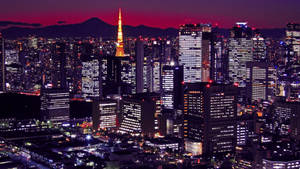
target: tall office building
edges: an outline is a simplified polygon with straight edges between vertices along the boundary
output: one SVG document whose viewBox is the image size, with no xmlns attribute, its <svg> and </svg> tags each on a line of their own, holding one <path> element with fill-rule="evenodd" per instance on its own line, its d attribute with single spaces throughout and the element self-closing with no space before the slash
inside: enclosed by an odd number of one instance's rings
<svg viewBox="0 0 300 169">
<path fill-rule="evenodd" d="M 300 30 L 300 24 L 289 23 L 288 25 L 287 23 L 286 34 L 286 43 L 289 47 L 290 45 L 293 52 L 292 55 L 294 56 L 290 56 L 293 58 L 290 58 L 290 62 L 296 62 L 300 63 Z"/>
<path fill-rule="evenodd" d="M 237 146 L 243 146 L 247 144 L 247 141 L 250 141 L 250 136 L 253 136 L 254 130 L 254 124 L 253 119 L 249 118 L 247 118 L 239 117 L 237 123 L 237 131 L 236 135 L 237 139 Z"/>
<path fill-rule="evenodd" d="M 69 100 L 69 92 L 63 89 L 55 89 L 51 88 L 53 89 L 42 89 L 41 92 L 41 115 L 43 120 L 48 120 L 58 122 L 62 122 L 69 119 L 69 111 L 70 107 Z"/>
<path fill-rule="evenodd" d="M 209 155 L 220 154 L 224 154 L 234 152 L 236 144 L 236 122 L 237 101 L 238 89 L 235 87 L 230 85 L 207 83 L 186 83 L 184 93 L 184 123 L 183 127 L 184 133 L 184 138 L 195 141 L 201 142 L 203 146 L 203 153 Z"/>
<path fill-rule="evenodd" d="M 189 83 L 200 82 L 202 81 L 202 36 L 201 25 L 197 24 L 198 25 L 191 24 L 188 24 L 180 26 L 179 33 L 179 64 L 183 66 L 184 72 L 184 81 Z"/>
<path fill-rule="evenodd" d="M 67 85 L 70 92 L 70 94 L 74 95 L 75 96 L 80 96 L 82 92 L 82 61 L 81 59 L 83 55 L 86 55 L 85 49 L 86 43 L 83 43 L 80 41 L 70 45 L 71 51 L 71 57 L 67 57 L 67 68 L 66 72 L 67 76 Z"/>
<path fill-rule="evenodd" d="M 182 104 L 181 97 L 182 99 L 181 95 L 183 78 L 183 67 L 181 66 L 172 66 L 166 65 L 163 67 L 162 74 L 162 93 L 161 91 L 162 107 L 164 109 L 170 109 L 179 108 L 179 104 L 180 106 Z"/>
<path fill-rule="evenodd" d="M 93 47 L 94 46 L 88 43 L 84 45 L 84 49 L 81 54 L 81 58 L 82 64 L 81 73 L 82 81 L 81 79 L 82 88 L 81 86 L 82 92 L 82 96 L 85 98 L 100 98 L 102 94 L 102 83 L 101 72 L 100 57 Z"/>
<path fill-rule="evenodd" d="M 165 65 L 169 65 L 173 60 L 174 62 L 174 58 L 172 54 L 172 47 L 171 40 L 167 39 L 164 39 L 159 38 L 151 40 L 152 44 L 151 43 L 152 52 L 151 50 L 152 55 L 152 59 L 160 62 L 162 66 Z"/>
<path fill-rule="evenodd" d="M 11 48 L 5 50 L 5 87 L 6 91 L 15 92 L 22 91 L 22 84 L 21 86 L 22 81 L 21 76 L 22 78 L 23 68 L 20 62 L 19 61 L 19 51 L 15 49 Z"/>
<path fill-rule="evenodd" d="M 120 76 L 121 84 L 125 89 L 123 90 L 125 93 L 134 94 L 136 93 L 136 64 L 132 59 L 132 58 L 127 57 L 129 58 L 120 60 L 120 65 L 121 67 L 120 72 L 121 78 Z"/>
<path fill-rule="evenodd" d="M 200 82 L 208 82 L 210 79 L 211 64 L 212 42 L 212 30 L 211 25 L 207 24 L 187 24 L 181 26 L 179 32 L 179 64 L 184 67 L 184 81 L 189 83 Z"/>
<path fill-rule="evenodd" d="M 121 133 L 126 133 L 133 134 L 137 133 L 138 134 L 142 134 L 142 103 L 143 105 L 142 100 L 135 99 L 135 100 L 129 99 L 131 100 L 123 99 L 122 104 L 122 122 L 119 130 L 120 130 Z M 151 111 L 151 118 L 147 119 L 150 121 L 151 119 L 151 123 L 150 126 L 153 131 L 154 126 L 153 111 Z"/>
<path fill-rule="evenodd" d="M 82 94 L 84 98 L 91 97 L 100 97 L 101 91 L 101 84 L 99 60 L 97 59 L 93 59 L 91 60 L 83 61 L 82 64 Z"/>
<path fill-rule="evenodd" d="M 152 53 L 153 55 L 152 46 L 151 47 L 152 43 L 149 39 L 146 38 L 144 39 L 140 37 L 136 42 L 136 46 L 135 50 L 136 56 L 136 77 L 137 87 L 140 89 L 137 89 L 137 93 L 139 93 L 152 92 L 153 90 L 153 62 L 157 61 L 157 56 L 153 61 Z"/>
<path fill-rule="evenodd" d="M 57 88 L 66 89 L 66 67 L 65 69 L 66 64 L 67 46 L 65 43 L 61 42 L 60 43 L 56 43 L 54 47 L 54 54 L 52 58 L 53 69 L 52 76 L 53 82 L 52 80 L 53 88 Z"/>
<path fill-rule="evenodd" d="M 93 109 L 93 117 L 92 115 L 93 123 L 93 127 L 95 130 L 102 129 L 112 129 L 116 128 L 118 124 L 117 123 L 117 102 L 113 100 L 94 100 L 93 103 L 94 104 Z"/>
<path fill-rule="evenodd" d="M 49 49 L 44 51 L 42 54 L 42 65 L 43 63 L 42 83 L 43 87 L 54 88 L 58 88 L 65 89 L 67 88 L 66 75 L 66 65 L 67 45 L 63 42 L 55 42 L 57 43 L 50 44 Z"/>
<path fill-rule="evenodd" d="M 208 82 L 211 80 L 212 76 L 212 67 L 211 67 L 213 59 L 212 57 L 214 49 L 212 48 L 214 47 L 213 38 L 212 28 L 210 24 L 203 24 L 202 27 L 202 65 L 201 69 L 202 75 L 202 82 Z"/>
<path fill-rule="evenodd" d="M 145 59 L 145 66 L 148 67 L 147 73 L 148 73 L 147 77 L 148 85 L 150 89 L 151 93 L 152 92 L 160 93 L 162 90 L 162 70 L 165 65 L 169 65 L 174 64 L 174 56 L 173 56 L 171 47 L 172 45 L 170 40 L 158 38 L 159 39 L 152 39 L 149 48 L 151 51 L 151 58 L 149 57 Z"/>
<path fill-rule="evenodd" d="M 124 98 L 122 102 L 122 121 L 119 130 L 121 133 L 125 133 L 135 135 L 146 135 L 152 137 L 154 137 L 159 131 L 159 118 L 161 109 L 160 106 L 160 102 L 159 95 L 158 95 L 154 93 L 144 93 L 142 94 L 138 94 L 130 98 Z"/>
<path fill-rule="evenodd" d="M 138 39 L 136 42 L 136 86 L 137 93 L 142 93 L 144 90 L 144 58 L 145 58 L 144 53 L 144 41 L 142 39 Z"/>
<path fill-rule="evenodd" d="M 151 92 L 160 93 L 161 89 L 161 62 L 159 61 L 154 61 L 152 62 L 151 73 L 151 80 L 150 78 L 151 82 L 150 89 Z"/>
<path fill-rule="evenodd" d="M 246 25 L 248 24 L 246 23 L 237 23 L 235 27 L 231 30 L 231 38 L 229 38 L 228 54 L 229 62 L 228 68 L 229 78 L 230 81 L 239 84 L 239 87 L 245 87 L 246 85 L 247 76 L 246 63 L 253 60 L 253 43 L 251 37 L 252 39 L 252 29 Z"/>
<path fill-rule="evenodd" d="M 108 59 L 107 57 L 102 55 L 101 58 L 101 64 L 102 80 L 102 85 L 105 86 L 108 80 Z"/>
<path fill-rule="evenodd" d="M 20 63 L 23 71 L 22 72 L 22 82 L 21 80 L 23 90 L 28 91 L 35 91 L 39 90 L 41 83 L 40 84 L 42 69 L 42 64 L 39 63 L 42 61 L 43 52 L 38 53 L 37 50 L 31 50 L 27 48 L 23 48 L 23 50 L 19 52 Z"/>
<path fill-rule="evenodd" d="M 253 60 L 258 61 L 262 61 L 267 59 L 267 55 L 266 50 L 267 49 L 265 39 L 260 35 L 262 34 L 256 33 L 255 34 L 253 38 L 252 37 L 253 45 Z"/>
<path fill-rule="evenodd" d="M 108 72 L 109 84 L 110 85 L 109 90 L 116 89 L 118 90 L 112 91 L 110 92 L 112 93 L 119 94 L 123 93 L 128 94 L 135 93 L 136 91 L 136 64 L 133 59 L 134 58 L 126 56 L 124 57 L 115 57 L 109 58 Z M 111 88 L 113 84 L 114 88 Z"/>
<path fill-rule="evenodd" d="M 249 105 L 245 106 L 238 104 L 237 113 L 237 146 L 243 146 L 248 144 L 251 139 L 251 138 L 255 137 L 255 132 L 254 134 L 255 128 L 255 117 L 256 113 L 253 112 Z"/>
<path fill-rule="evenodd" d="M 211 75 L 210 75 L 212 80 L 218 83 L 225 83 L 226 79 L 227 81 L 228 72 L 227 74 L 228 68 L 228 58 L 226 54 L 227 46 L 227 44 L 225 40 L 219 38 L 213 42 L 213 50 L 211 60 Z"/>
<path fill-rule="evenodd" d="M 271 101 L 271 99 L 275 96 L 276 92 L 276 78 L 277 76 L 275 67 L 271 64 L 264 62 L 247 62 L 248 81 L 246 87 L 247 85 L 248 96 L 251 100 L 252 101 L 267 100 Z"/>
<path fill-rule="evenodd" d="M 275 124 L 275 128 L 278 128 L 280 135 L 291 135 L 298 140 L 300 140 L 300 103 L 298 102 L 290 102 L 276 101 L 274 104 L 274 110 L 273 115 L 275 120 L 276 120 Z"/>
</svg>

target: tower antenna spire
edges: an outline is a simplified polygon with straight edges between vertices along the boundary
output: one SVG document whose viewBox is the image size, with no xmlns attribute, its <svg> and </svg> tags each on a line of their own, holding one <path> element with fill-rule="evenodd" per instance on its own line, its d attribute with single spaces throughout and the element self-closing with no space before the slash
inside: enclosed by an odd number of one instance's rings
<svg viewBox="0 0 300 169">
<path fill-rule="evenodd" d="M 117 43 L 116 48 L 116 57 L 124 57 L 125 53 L 124 55 L 124 45 L 123 38 L 122 23 L 122 17 L 121 8 L 119 8 L 119 12 L 118 25 Z"/>
</svg>

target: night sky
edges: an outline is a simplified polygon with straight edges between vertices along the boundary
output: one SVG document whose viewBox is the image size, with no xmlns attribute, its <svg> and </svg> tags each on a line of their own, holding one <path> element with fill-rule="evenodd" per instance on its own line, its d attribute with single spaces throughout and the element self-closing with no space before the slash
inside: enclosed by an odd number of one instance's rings
<svg viewBox="0 0 300 169">
<path fill-rule="evenodd" d="M 124 20 L 124 24 L 129 25 L 146 25 L 164 28 L 169 27 L 178 27 L 179 24 L 188 23 L 204 23 L 208 22 L 214 25 L 217 24 L 221 27 L 229 28 L 237 21 L 248 21 L 251 26 L 259 28 L 274 28 L 285 27 L 287 22 L 300 22 L 300 0 L 105 0 L 16 0 L 0 0 L 0 21 L 18 21 L 36 23 L 40 23 L 44 25 L 49 25 L 57 23 L 59 21 L 65 21 L 68 23 L 76 23 L 84 21 L 92 17 L 97 17 L 111 24 L 116 24 L 117 20 L 117 10 L 120 6 L 123 10 Z"/>
</svg>

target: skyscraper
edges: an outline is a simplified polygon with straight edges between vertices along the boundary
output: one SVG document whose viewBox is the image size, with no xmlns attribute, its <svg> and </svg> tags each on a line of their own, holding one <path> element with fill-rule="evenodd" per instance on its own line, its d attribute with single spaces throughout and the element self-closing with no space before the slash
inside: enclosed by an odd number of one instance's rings
<svg viewBox="0 0 300 169">
<path fill-rule="evenodd" d="M 218 83 L 224 83 L 228 78 L 228 58 L 226 54 L 227 49 L 227 45 L 228 45 L 224 39 L 220 38 L 219 38 L 213 41 L 213 49 L 211 60 L 211 79 Z"/>
<path fill-rule="evenodd" d="M 118 25 L 118 33 L 117 37 L 116 52 L 116 57 L 124 57 L 125 53 L 124 52 L 124 45 L 123 38 L 122 23 L 122 17 L 121 8 L 119 8 L 119 12 Z"/>
<path fill-rule="evenodd" d="M 19 61 L 19 51 L 13 48 L 14 47 L 8 47 L 10 48 L 6 48 L 5 53 L 5 70 L 4 68 L 5 74 L 5 87 L 6 91 L 15 92 L 20 91 L 22 90 L 21 86 L 22 80 L 21 81 L 22 71 L 22 66 Z"/>
<path fill-rule="evenodd" d="M 178 106 L 182 103 L 181 101 L 182 97 L 181 97 L 183 77 L 183 67 L 181 66 L 174 66 L 166 65 L 163 67 L 162 74 L 162 93 L 161 91 L 162 97 L 161 96 L 162 102 L 162 107 L 165 109 L 172 109 L 180 107 Z"/>
<path fill-rule="evenodd" d="M 298 102 L 287 102 L 279 100 L 277 100 L 274 104 L 274 110 L 273 115 L 274 113 L 274 118 L 276 121 L 274 126 L 279 130 L 280 135 L 290 135 L 297 139 L 298 140 L 300 140 L 300 134 L 299 136 L 300 130 L 300 103 Z"/>
<path fill-rule="evenodd" d="M 50 51 L 48 50 L 44 52 L 42 57 L 43 71 L 43 81 L 42 83 L 43 87 L 48 86 L 46 87 L 57 88 L 65 89 L 67 88 L 66 75 L 66 65 L 67 45 L 63 42 L 55 42 L 57 43 L 50 44 Z"/>
<path fill-rule="evenodd" d="M 96 51 L 94 49 L 92 44 L 87 43 L 83 45 L 84 51 L 83 49 L 81 57 L 82 65 L 82 94 L 84 98 L 90 97 L 93 98 L 99 98 L 102 94 L 101 70 L 100 63 L 100 58 Z"/>
<path fill-rule="evenodd" d="M 248 27 L 247 23 L 237 23 L 235 27 L 231 30 L 231 37 L 229 40 L 228 54 L 229 62 L 229 66 L 228 71 L 229 75 L 229 79 L 231 82 L 238 83 L 240 88 L 241 87 L 245 87 L 247 78 L 246 63 L 253 60 L 253 52 L 252 33 L 252 28 Z"/>
<path fill-rule="evenodd" d="M 124 90 L 123 91 L 124 93 L 135 94 L 136 92 L 136 64 L 132 58 L 130 57 L 125 57 L 121 59 L 120 60 L 120 64 L 121 68 L 119 74 L 120 72 L 120 78 L 121 86 L 122 84 Z"/>
<path fill-rule="evenodd" d="M 209 82 L 210 78 L 212 43 L 212 29 L 210 24 L 187 24 L 180 26 L 179 34 L 179 64 L 183 66 L 184 70 L 184 81 L 189 83 L 200 82 Z"/>
<path fill-rule="evenodd" d="M 275 67 L 268 63 L 264 62 L 247 62 L 247 68 L 248 76 L 247 74 L 249 80 L 247 83 L 247 87 L 248 95 L 251 100 L 252 101 L 267 100 L 271 100 L 275 96 L 276 90 L 276 71 Z"/>
<path fill-rule="evenodd" d="M 58 122 L 62 122 L 69 119 L 69 111 L 70 107 L 69 100 L 69 92 L 63 89 L 55 89 L 51 88 L 53 89 L 42 89 L 41 92 L 41 115 L 43 120 L 49 120 Z"/>
<path fill-rule="evenodd" d="M 67 81 L 69 90 L 71 94 L 76 95 L 80 95 L 82 91 L 82 59 L 81 61 L 82 55 L 86 54 L 85 53 L 84 51 L 85 45 L 85 43 L 82 43 L 80 40 L 79 42 L 72 44 L 72 53 L 71 57 L 68 57 L 67 64 Z"/>
<path fill-rule="evenodd" d="M 179 64 L 183 66 L 184 72 L 184 81 L 189 83 L 200 82 L 202 81 L 202 69 L 201 71 L 202 65 L 202 36 L 201 25 L 197 24 L 196 25 L 192 24 L 188 24 L 180 26 L 179 33 Z"/>
<path fill-rule="evenodd" d="M 151 82 L 150 91 L 153 92 L 159 93 L 161 90 L 161 62 L 157 60 L 154 60 L 152 63 L 151 76 L 151 80 L 150 78 Z"/>
<path fill-rule="evenodd" d="M 100 91 L 101 82 L 100 73 L 99 60 L 97 59 L 90 59 L 92 60 L 87 60 L 82 62 L 82 93 L 84 98 L 89 97 L 100 97 L 101 89 Z"/>
<path fill-rule="evenodd" d="M 300 30 L 300 24 L 289 23 L 288 25 L 287 23 L 286 34 L 286 43 L 291 46 L 293 52 L 294 52 L 291 57 L 290 60 L 292 62 L 296 61 L 296 62 L 300 63 Z"/>
<path fill-rule="evenodd" d="M 124 98 L 122 102 L 122 120 L 121 125 L 119 131 L 122 133 L 126 133 L 136 135 L 147 135 L 152 137 L 157 133 L 159 132 L 159 118 L 161 109 L 160 108 L 160 102 L 159 95 L 154 93 L 144 93 L 142 94 L 137 94 L 130 98 Z"/>
<path fill-rule="evenodd" d="M 212 28 L 210 24 L 203 24 L 202 27 L 202 68 L 201 66 L 202 72 L 202 82 L 209 82 L 212 77 L 211 67 L 212 61 L 213 45 L 213 37 Z"/>
<path fill-rule="evenodd" d="M 144 57 L 145 59 L 144 52 L 144 41 L 142 39 L 138 39 L 136 42 L 136 82 L 137 88 L 136 86 L 137 93 L 142 93 L 144 90 Z"/>
<path fill-rule="evenodd" d="M 260 61 L 266 60 L 267 53 L 266 52 L 266 44 L 265 39 L 260 35 L 262 34 L 256 33 L 255 34 L 253 38 L 252 37 L 253 45 L 253 60 Z"/>
<path fill-rule="evenodd" d="M 236 87 L 230 85 L 207 83 L 187 83 L 184 87 L 184 123 L 183 127 L 184 133 L 184 137 L 191 140 L 201 142 L 203 145 L 203 152 L 208 155 L 219 154 L 224 154 L 232 152 L 235 150 L 236 142 L 236 121 L 237 99 L 238 91 Z"/>
<path fill-rule="evenodd" d="M 93 110 L 93 128 L 96 130 L 100 129 L 98 128 L 105 129 L 112 129 L 117 127 L 117 102 L 113 100 L 103 100 L 97 101 L 99 100 L 93 100 L 93 105 L 94 103 Z"/>
</svg>

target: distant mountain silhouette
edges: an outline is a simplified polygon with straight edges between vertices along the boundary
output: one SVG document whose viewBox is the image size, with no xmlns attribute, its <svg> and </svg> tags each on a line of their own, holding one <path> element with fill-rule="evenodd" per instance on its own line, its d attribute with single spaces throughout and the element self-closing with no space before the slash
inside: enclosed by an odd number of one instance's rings
<svg viewBox="0 0 300 169">
<path fill-rule="evenodd" d="M 2 34 L 7 38 L 13 38 L 24 37 L 28 36 L 33 35 L 52 38 L 57 37 L 85 37 L 90 36 L 94 37 L 113 38 L 117 35 L 117 27 L 113 25 L 106 23 L 98 18 L 92 18 L 84 22 L 78 24 L 74 24 L 54 25 L 45 27 L 37 28 L 12 27 L 2 30 Z M 123 29 L 124 35 L 128 37 L 149 36 L 154 37 L 163 36 L 161 37 L 171 36 L 175 36 L 178 34 L 176 29 L 172 28 L 164 29 L 150 27 L 141 25 L 136 27 L 124 25 Z"/>
<path fill-rule="evenodd" d="M 0 27 L 15 26 L 22 26 L 35 27 L 39 27 L 43 25 L 36 23 L 26 23 L 20 22 L 6 21 L 0 21 Z"/>
<path fill-rule="evenodd" d="M 33 35 L 50 38 L 61 37 L 85 37 L 90 36 L 94 37 L 111 38 L 115 38 L 117 31 L 117 27 L 109 24 L 105 22 L 98 18 L 92 18 L 84 22 L 76 24 L 67 24 L 55 25 L 43 27 L 34 28 L 22 27 L 18 27 L 16 26 L 5 29 L 1 31 L 5 38 L 9 38 L 11 39 L 20 37 L 24 37 L 28 36 Z M 131 26 L 125 25 L 123 28 L 124 35 L 127 37 L 136 37 L 140 36 L 151 37 L 173 37 L 178 36 L 178 30 L 174 28 L 170 28 L 166 29 L 156 28 L 143 25 L 137 26 Z M 267 37 L 282 38 L 284 35 L 284 29 L 262 29 L 261 32 Z M 218 28 L 219 34 L 225 37 L 229 37 L 229 29 L 222 29 Z"/>
</svg>

